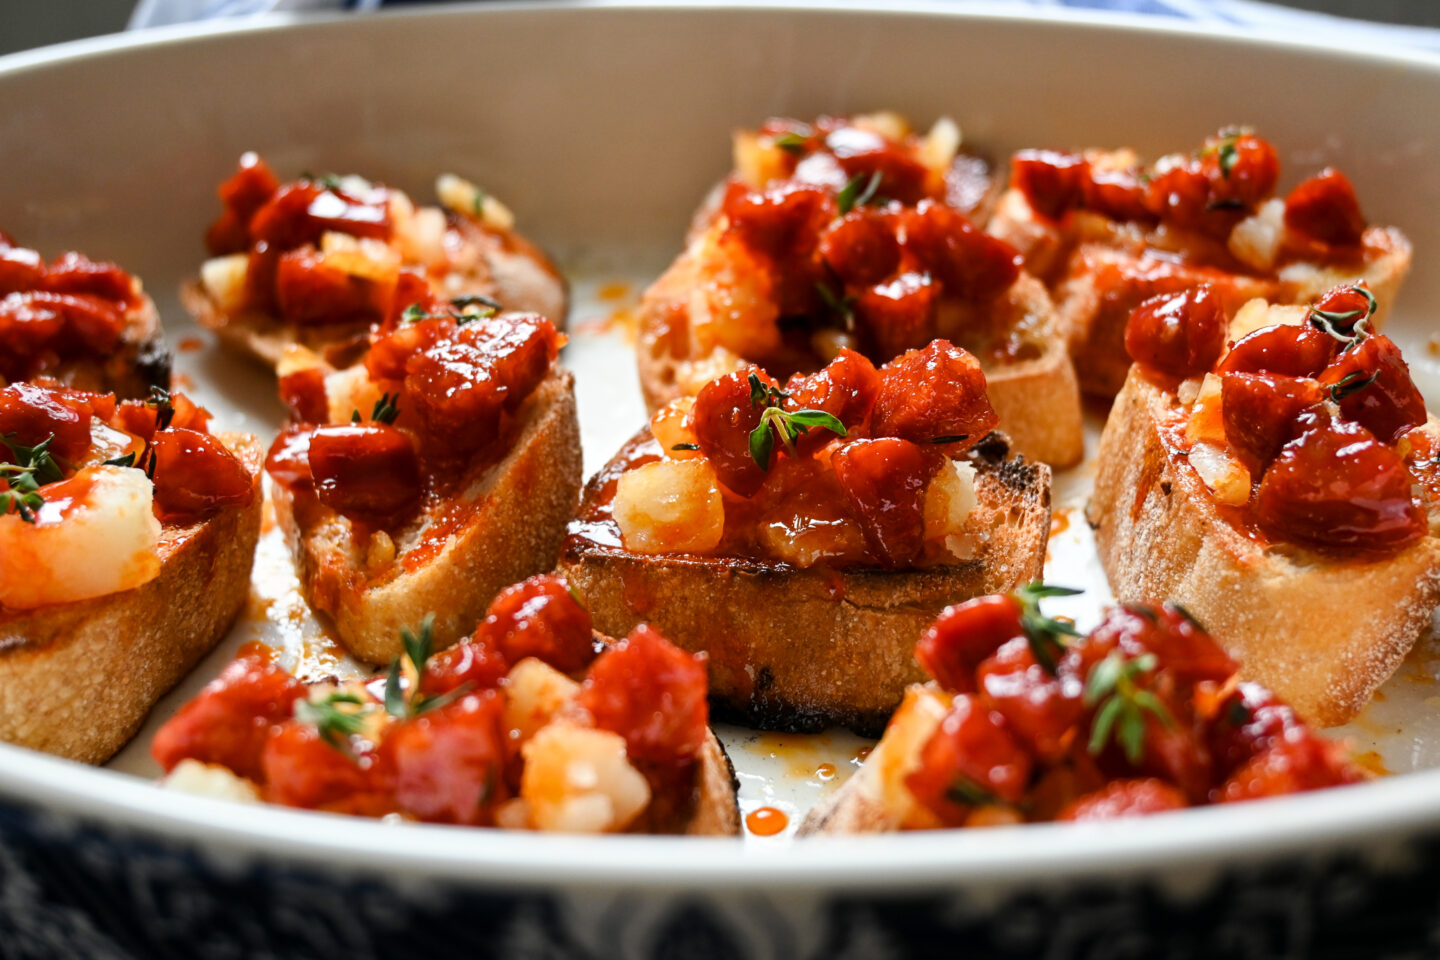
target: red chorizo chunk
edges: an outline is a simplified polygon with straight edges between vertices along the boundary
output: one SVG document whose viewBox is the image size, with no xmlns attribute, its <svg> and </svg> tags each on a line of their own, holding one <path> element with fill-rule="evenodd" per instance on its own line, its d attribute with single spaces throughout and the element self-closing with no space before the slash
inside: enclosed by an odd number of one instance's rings
<svg viewBox="0 0 1440 960">
<path fill-rule="evenodd" d="M 784 410 L 793 411 L 805 409 L 822 410 L 839 420 L 849 433 L 853 433 L 867 422 L 879 391 L 880 378 L 869 358 L 844 348 L 827 366 L 813 374 L 792 376 L 785 386 L 785 392 L 790 395 L 783 402 Z M 813 428 L 796 440 L 796 446 L 802 455 L 811 453 L 833 440 L 836 435 L 824 428 Z"/>
<path fill-rule="evenodd" d="M 871 549 L 886 567 L 903 567 L 918 559 L 924 544 L 924 503 L 930 482 L 944 465 L 945 458 L 935 450 L 895 437 L 854 440 L 838 448 L 830 459 L 840 487 L 847 499 L 849 511 L 860 527 Z"/>
<path fill-rule="evenodd" d="M 1366 223 L 1352 184 L 1344 174 L 1327 166 L 1318 173 L 1302 182 L 1290 193 L 1285 202 L 1284 220 L 1286 227 L 1328 245 L 1351 246 L 1361 243 Z"/>
<path fill-rule="evenodd" d="M 313 431 L 308 448 L 309 469 L 316 494 L 323 504 L 352 519 L 382 524 L 393 523 L 406 517 L 418 503 L 422 492 L 419 459 L 412 441 L 405 433 L 384 423 L 365 422 L 352 424 L 323 426 Z"/>
<path fill-rule="evenodd" d="M 1365 427 L 1383 443 L 1393 444 L 1408 431 L 1426 422 L 1427 413 L 1423 397 L 1411 378 L 1409 369 L 1398 346 L 1385 335 L 1367 335 L 1356 345 L 1339 354 L 1321 374 L 1318 380 L 1338 398 L 1342 416 Z"/>
<path fill-rule="evenodd" d="M 172 427 L 155 434 L 150 446 L 154 459 L 153 477 L 155 486 L 154 503 L 156 515 L 162 522 L 180 525 L 200 522 L 227 508 L 249 504 L 255 496 L 253 477 L 245 467 L 223 443 L 207 434 L 184 428 Z"/>
<path fill-rule="evenodd" d="M 741 496 L 753 496 L 765 482 L 766 468 L 757 463 L 751 451 L 749 435 L 760 426 L 763 412 L 769 402 L 764 399 L 757 401 L 752 391 L 751 378 L 755 378 L 764 390 L 778 387 L 778 383 L 760 368 L 753 365 L 745 370 L 725 375 L 705 385 L 697 395 L 691 418 L 700 449 L 712 465 L 721 483 Z"/>
<path fill-rule="evenodd" d="M 1289 731 L 1278 737 L 1234 773 L 1217 791 L 1216 802 L 1233 802 L 1294 793 L 1359 782 L 1364 777 L 1347 757 L 1343 746 L 1325 739 L 1304 729 Z"/>
<path fill-rule="evenodd" d="M 265 799 L 270 802 L 296 807 L 367 816 L 381 816 L 394 811 L 396 807 L 383 754 L 370 745 L 358 740 L 338 746 L 325 739 L 314 725 L 298 720 L 290 720 L 276 729 L 265 742 L 261 758 Z"/>
<path fill-rule="evenodd" d="M 892 436 L 923 444 L 942 443 L 949 454 L 954 456 L 979 442 L 998 424 L 998 418 L 987 395 L 985 376 L 976 357 L 946 340 L 934 340 L 922 349 L 910 351 L 881 367 L 881 387 L 872 412 L 871 431 L 874 436 Z"/>
<path fill-rule="evenodd" d="M 504 697 L 494 690 L 486 690 L 401 722 L 388 731 L 381 748 L 393 785 L 395 803 L 402 811 L 427 822 L 479 825 L 492 823 L 494 807 L 507 796 L 504 775 L 505 738 L 502 720 Z"/>
<path fill-rule="evenodd" d="M 1203 285 L 1172 294 L 1162 294 L 1144 301 L 1131 312 L 1125 331 L 1125 349 L 1135 361 L 1173 376 L 1185 378 L 1209 371 L 1224 348 L 1227 321 L 1218 297 L 1210 287 Z"/>
<path fill-rule="evenodd" d="M 976 668 L 1009 640 L 1023 635 L 1020 604 L 1010 595 L 988 595 L 947 607 L 921 636 L 916 647 L 916 658 L 929 675 L 949 692 L 966 693 L 976 691 Z"/>
<path fill-rule="evenodd" d="M 1222 414 L 1226 439 L 1255 477 L 1261 476 L 1284 445 L 1293 438 L 1298 415 L 1304 410 L 1323 401 L 1326 395 L 1317 380 L 1265 373 L 1226 373 L 1222 379 Z"/>
<path fill-rule="evenodd" d="M 1267 373 L 1300 378 L 1315 378 L 1328 364 L 1338 345 L 1335 338 L 1309 325 L 1278 324 L 1251 332 L 1235 343 L 1219 365 L 1217 373 Z"/>
<path fill-rule="evenodd" d="M 281 668 L 260 657 L 248 656 L 234 661 L 157 731 L 151 747 L 152 756 L 168 772 L 185 759 L 224 766 L 238 775 L 262 783 L 265 778 L 261 760 L 263 749 L 273 727 L 291 718 L 295 702 L 303 697 L 307 688 Z"/>
<path fill-rule="evenodd" d="M 498 688 L 510 667 L 503 653 L 485 638 L 480 637 L 477 630 L 477 636 L 463 640 L 431 657 L 421 678 L 420 691 L 423 696 L 431 697 L 440 696 L 458 690 L 477 691 Z"/>
<path fill-rule="evenodd" d="M 579 694 L 579 703 L 592 713 L 597 727 L 623 735 L 630 758 L 658 766 L 684 765 L 693 761 L 705 739 L 708 724 L 707 681 L 704 654 L 692 655 L 674 646 L 651 627 L 641 623 L 624 640 L 607 649 L 594 662 Z"/>
<path fill-rule="evenodd" d="M 53 457 L 72 463 L 81 461 L 91 447 L 91 429 L 88 409 L 83 409 L 57 392 L 33 384 L 16 383 L 0 388 L 0 436 L 26 446 L 35 447 L 51 437 L 49 451 Z M 8 450 L 0 446 L 0 461 L 8 460 Z"/>
<path fill-rule="evenodd" d="M 956 697 L 951 708 L 922 749 L 919 767 L 905 778 L 906 786 L 917 801 L 947 824 L 956 825 L 962 822 L 971 807 L 1001 801 L 1018 804 L 1028 788 L 1033 765 L 1032 758 L 1011 735 L 1002 720 L 975 697 L 963 694 Z"/>
<path fill-rule="evenodd" d="M 1188 804 L 1184 794 L 1169 783 L 1155 778 L 1130 780 L 1114 780 L 1099 790 L 1081 797 L 1064 808 L 1056 817 L 1057 821 L 1105 820 L 1164 812 L 1185 808 Z"/>
<path fill-rule="evenodd" d="M 490 606 L 487 616 L 475 631 L 475 641 L 494 648 L 511 664 L 527 657 L 536 657 L 558 670 L 569 673 L 581 670 L 595 658 L 593 626 L 589 612 L 572 594 L 566 581 L 555 575 L 539 575 L 506 588 L 500 592 Z"/>
</svg>

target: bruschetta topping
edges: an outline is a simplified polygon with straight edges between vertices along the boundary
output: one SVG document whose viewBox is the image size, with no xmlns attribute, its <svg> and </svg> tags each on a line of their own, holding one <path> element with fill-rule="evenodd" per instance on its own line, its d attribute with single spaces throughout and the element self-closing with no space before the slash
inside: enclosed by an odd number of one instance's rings
<svg viewBox="0 0 1440 960">
<path fill-rule="evenodd" d="M 207 433 L 208 414 L 181 395 L 172 396 L 157 388 L 154 401 L 117 403 L 114 396 L 37 383 L 15 383 L 0 389 L 0 606 L 24 609 L 106 595 L 145 584 L 160 572 L 158 546 L 165 528 L 189 527 L 227 508 L 251 504 L 255 495 L 254 476 L 226 446 Z M 99 554 L 114 561 L 96 565 L 88 559 Z"/>
<path fill-rule="evenodd" d="M 1134 311 L 1126 331 L 1126 346 L 1142 368 L 1159 377 L 1193 376 L 1214 365 L 1187 406 L 1182 452 L 1219 502 L 1242 509 L 1244 521 L 1270 539 L 1322 552 L 1394 552 L 1427 534 L 1426 503 L 1414 495 L 1419 476 L 1404 463 L 1408 436 L 1428 420 L 1424 402 L 1396 345 L 1386 336 L 1369 332 L 1368 321 L 1378 305 L 1364 285 L 1341 285 L 1328 293 L 1307 310 L 1270 312 L 1280 321 L 1250 329 L 1253 313 L 1270 319 L 1263 301 L 1247 306 L 1237 318 L 1237 329 L 1246 331 L 1216 365 L 1209 345 L 1192 363 L 1176 345 L 1212 337 L 1220 315 L 1197 315 L 1190 307 L 1209 293 L 1204 288 L 1149 300 Z"/>
<path fill-rule="evenodd" d="M 405 307 L 396 318 L 373 327 L 365 363 L 337 372 L 311 353 L 281 365 L 280 390 L 293 420 L 272 445 L 266 466 L 273 478 L 293 491 L 312 493 L 321 503 L 356 522 L 382 530 L 406 523 L 429 492 L 446 489 L 465 465 L 496 446 L 519 408 L 548 374 L 564 340 L 547 318 L 526 314 L 496 314 L 493 302 L 467 296 L 440 307 L 431 293 L 417 288 L 420 300 Z M 338 410 L 345 410 L 340 423 L 330 422 Z"/>
<path fill-rule="evenodd" d="M 158 732 L 151 751 L 169 774 L 188 762 L 220 766 L 254 784 L 263 799 L 285 805 L 373 816 L 392 814 L 423 821 L 583 832 L 623 830 L 646 812 L 683 810 L 692 801 L 698 757 L 709 733 L 705 658 L 685 654 L 645 625 L 596 656 L 588 614 L 561 579 L 544 575 L 516 585 L 501 594 L 474 636 L 432 657 L 427 626 L 405 637 L 404 654 L 382 675 L 368 682 L 302 684 L 262 656 L 239 658 Z"/>
<path fill-rule="evenodd" d="M 434 289 L 444 289 L 449 278 L 474 268 L 459 238 L 465 229 L 509 230 L 514 220 L 499 203 L 458 178 L 444 175 L 437 188 L 452 207 L 464 193 L 469 201 L 449 218 L 439 207 L 416 207 L 403 192 L 353 176 L 306 176 L 284 185 L 255 153 L 244 154 L 237 172 L 218 189 L 224 210 L 206 234 L 206 244 L 213 258 L 201 270 L 201 284 L 215 305 L 229 314 L 255 310 L 298 326 L 363 326 L 393 321 L 400 311 Z"/>
<path fill-rule="evenodd" d="M 1356 782 L 1364 777 L 1342 746 L 1319 738 L 1287 707 L 1258 685 L 1238 681 L 1236 664 L 1180 607 L 1133 605 L 1111 608 L 1088 637 L 1039 613 L 1038 602 L 1054 590 L 1034 585 L 1014 595 L 979 598 L 947 609 L 919 641 L 916 657 L 936 681 L 913 690 L 870 760 L 880 755 L 878 791 L 909 800 L 885 803 L 901 827 L 956 827 L 1043 820 L 1100 819 L 1265 796 Z M 919 726 L 919 701 L 934 701 L 936 721 Z M 890 749 L 903 742 L 903 757 Z"/>
<path fill-rule="evenodd" d="M 93 261 L 78 253 L 69 251 L 47 265 L 36 251 L 16 245 L 6 234 L 0 232 L 0 383 L 32 379 L 53 370 L 59 365 L 78 356 L 105 357 L 117 347 L 129 315 L 145 301 L 138 280 L 113 264 Z"/>
<path fill-rule="evenodd" d="M 613 522 L 625 547 L 640 553 L 741 554 L 807 566 L 820 562 L 901 566 L 953 560 L 948 543 L 961 533 L 974 506 L 973 471 L 963 457 L 998 421 L 986 395 L 984 375 L 973 355 L 939 339 L 876 370 L 865 356 L 847 349 L 817 373 L 791 376 L 783 388 L 759 366 L 723 376 L 704 386 L 694 400 L 683 398 L 658 410 L 650 425 L 655 440 L 634 451 L 597 516 L 584 522 Z"/>
</svg>

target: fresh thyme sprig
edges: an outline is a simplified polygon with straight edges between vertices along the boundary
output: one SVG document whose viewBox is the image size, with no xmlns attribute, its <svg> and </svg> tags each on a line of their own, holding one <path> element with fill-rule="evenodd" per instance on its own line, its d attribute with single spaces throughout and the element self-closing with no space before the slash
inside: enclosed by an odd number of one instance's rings
<svg viewBox="0 0 1440 960">
<path fill-rule="evenodd" d="M 434 615 L 429 613 L 422 623 L 418 635 L 405 628 L 400 629 L 404 652 L 392 662 L 384 689 L 384 705 L 387 713 L 398 719 L 406 719 L 446 705 L 460 698 L 470 690 L 468 683 L 439 696 L 424 696 L 420 691 L 427 664 L 433 654 L 433 637 Z"/>
<path fill-rule="evenodd" d="M 990 790 L 982 786 L 970 778 L 963 775 L 957 775 L 945 792 L 946 799 L 958 805 L 975 807 L 993 805 L 1000 802 L 999 798 Z"/>
<path fill-rule="evenodd" d="M 502 309 L 503 305 L 495 299 L 477 294 L 469 294 L 453 298 L 449 301 L 450 309 L 436 313 L 429 312 L 419 303 L 410 304 L 401 314 L 401 322 L 407 324 L 432 319 L 452 319 L 461 325 L 481 319 L 492 317 Z M 480 310 L 471 310 L 479 306 Z"/>
<path fill-rule="evenodd" d="M 399 397 L 398 391 L 394 396 L 387 392 L 382 394 L 381 398 L 377 400 L 372 409 L 370 420 L 389 425 L 393 424 L 399 415 L 398 401 Z"/>
<path fill-rule="evenodd" d="M 847 331 L 853 331 L 856 326 L 855 306 L 856 298 L 852 295 L 837 294 L 826 282 L 817 282 L 814 287 L 828 309 L 841 318 Z"/>
<path fill-rule="evenodd" d="M 1155 671 L 1158 661 L 1152 652 L 1128 659 L 1121 650 L 1115 650 L 1092 668 L 1086 682 L 1083 698 L 1086 707 L 1096 707 L 1087 749 L 1091 755 L 1099 755 L 1113 738 L 1118 742 L 1130 764 L 1138 764 L 1142 758 L 1146 731 L 1146 714 L 1152 715 L 1167 728 L 1175 728 L 1175 721 L 1169 710 L 1157 695 L 1137 684 L 1140 678 Z"/>
<path fill-rule="evenodd" d="M 856 207 L 865 205 L 874 199 L 882 178 L 881 171 L 875 170 L 868 179 L 862 174 L 858 174 L 847 182 L 837 195 L 836 200 L 839 215 L 844 216 Z"/>
<path fill-rule="evenodd" d="M 808 145 L 809 137 L 794 131 L 787 131 L 773 137 L 771 142 L 778 148 L 795 155 L 801 155 L 805 153 Z"/>
<path fill-rule="evenodd" d="M 175 413 L 175 407 L 172 396 L 168 390 L 158 386 L 151 386 L 149 398 L 143 403 L 156 411 L 156 431 L 167 429 L 172 423 Z"/>
<path fill-rule="evenodd" d="M 1378 304 L 1374 296 L 1365 286 L 1357 284 L 1349 286 L 1348 291 L 1361 295 L 1367 301 L 1364 310 L 1326 311 L 1313 306 L 1309 309 L 1308 320 L 1312 326 L 1342 342 L 1342 352 L 1361 342 L 1369 335 L 1368 322 L 1378 309 Z"/>
<path fill-rule="evenodd" d="M 349 737 L 365 733 L 375 706 L 368 699 L 355 691 L 341 689 L 329 691 L 321 697 L 298 700 L 295 706 L 295 717 L 302 722 L 314 724 L 321 738 L 332 747 L 348 755 L 351 753 Z"/>
<path fill-rule="evenodd" d="M 1040 601 L 1047 598 L 1078 595 L 1084 591 L 1078 589 L 1045 584 L 1038 581 L 1017 588 L 1012 595 L 1021 605 L 1021 623 L 1032 654 L 1041 667 L 1052 676 L 1058 675 L 1058 662 L 1067 645 L 1066 638 L 1080 635 L 1073 624 L 1067 621 L 1045 616 L 1040 609 Z"/>
<path fill-rule="evenodd" d="M 1345 398 L 1362 390 L 1374 383 L 1379 378 L 1379 370 L 1367 376 L 1357 370 L 1346 375 L 1338 381 L 1327 388 L 1331 401 L 1338 404 Z"/>
<path fill-rule="evenodd" d="M 0 515 L 15 513 L 25 522 L 34 524 L 37 511 L 43 506 L 44 500 L 39 490 L 43 486 L 63 479 L 63 473 L 48 449 L 55 438 L 52 434 L 39 444 L 28 446 L 17 441 L 13 432 L 0 437 L 0 442 L 9 450 L 11 463 L 0 463 L 0 478 L 5 478 L 8 489 L 0 490 Z"/>
<path fill-rule="evenodd" d="M 784 410 L 780 405 L 790 394 L 775 387 L 764 384 L 754 372 L 749 377 L 751 406 L 762 409 L 760 423 L 750 432 L 748 440 L 749 450 L 753 460 L 764 471 L 769 471 L 776 435 L 786 448 L 794 456 L 796 439 L 813 428 L 826 429 L 840 437 L 847 436 L 847 430 L 840 420 L 826 411 L 810 408 L 793 411 Z"/>
</svg>

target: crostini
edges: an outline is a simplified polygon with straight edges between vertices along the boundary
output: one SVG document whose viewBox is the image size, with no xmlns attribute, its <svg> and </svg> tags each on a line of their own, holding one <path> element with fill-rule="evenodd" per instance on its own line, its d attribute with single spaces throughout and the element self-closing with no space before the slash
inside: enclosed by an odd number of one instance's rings
<svg viewBox="0 0 1440 960">
<path fill-rule="evenodd" d="M 180 395 L 157 390 L 152 400 L 116 402 L 115 395 L 18 382 L 0 389 L 0 739 L 94 764 L 107 760 L 134 734 L 155 702 L 213 648 L 245 604 L 260 521 L 260 447 L 249 435 L 211 435 L 208 413 Z"/>
<path fill-rule="evenodd" d="M 613 832 L 732 835 L 740 830 L 734 774 L 708 723 L 704 658 L 678 650 L 650 626 L 637 627 L 624 640 L 599 642 L 587 613 L 560 578 L 542 575 L 503 590 L 474 634 L 443 652 L 434 652 L 429 622 L 403 636 L 403 648 L 386 673 L 368 681 L 301 683 L 262 655 L 239 658 L 158 731 L 151 750 L 167 773 L 166 786 L 199 793 L 367 816 L 395 815 L 418 821 L 579 833 Z"/>
<path fill-rule="evenodd" d="M 990 396 L 1016 451 L 1058 467 L 1076 464 L 1084 454 L 1079 393 L 1050 298 L 1041 283 L 1021 270 L 1018 252 L 980 230 L 970 218 L 986 214 L 991 180 L 982 161 L 959 152 L 960 133 L 953 123 L 943 119 L 922 139 L 892 113 L 850 118 L 823 117 L 811 124 L 779 119 L 735 138 L 735 171 L 700 209 L 684 252 L 644 295 L 639 312 L 638 364 L 642 386 L 651 411 L 680 395 L 693 395 L 711 379 L 755 363 L 779 376 L 814 372 L 847 347 L 880 364 L 936 338 L 946 338 L 979 357 L 988 379 Z"/>
<path fill-rule="evenodd" d="M 1237 665 L 1181 606 L 1134 604 L 1110 608 L 1087 638 L 1065 622 L 1044 617 L 1038 607 L 1042 597 L 1071 591 L 1036 585 L 1010 595 L 984 597 L 949 608 L 923 633 L 914 653 L 933 679 L 913 686 L 862 767 L 826 801 L 809 812 L 799 831 L 802 836 L 1111 819 L 1268 797 L 1358 782 L 1367 777 L 1342 744 L 1315 735 L 1289 706 L 1258 684 L 1238 681 Z"/>
<path fill-rule="evenodd" d="M 839 723 L 863 732 L 879 732 L 918 670 L 911 655 L 915 635 L 942 607 L 956 600 L 1014 587 L 1040 575 L 1050 522 L 1050 469 L 1012 457 L 985 393 L 985 378 L 975 357 L 939 339 L 877 369 L 863 355 L 846 349 L 817 373 L 791 376 L 783 388 L 758 366 L 723 375 L 690 397 L 673 400 L 587 484 L 577 520 L 565 542 L 560 567 L 591 609 L 599 630 L 617 636 L 648 620 L 684 649 L 709 653 L 711 699 L 722 715 L 760 726 L 808 731 Z"/>
<path fill-rule="evenodd" d="M 445 647 L 469 630 L 501 588 L 527 576 L 552 569 L 582 482 L 580 444 L 572 375 L 554 364 L 564 337 L 543 316 L 496 312 L 468 297 L 448 303 L 427 295 L 373 329 L 364 361 L 338 371 L 304 349 L 292 350 L 281 370 L 280 388 L 293 420 L 274 442 L 267 461 L 276 516 L 290 543 L 306 600 L 332 620 L 338 640 L 359 659 L 386 664 L 398 654 L 401 628 L 417 629 L 422 616 L 435 611 L 434 641 Z"/>
<path fill-rule="evenodd" d="M 1272 196 L 1281 172 L 1275 147 L 1247 129 L 1226 129 L 1207 139 L 1196 153 L 1168 155 L 1146 168 L 1132 151 L 1019 151 L 1011 161 L 1011 187 L 1003 194 L 986 229 L 1021 252 L 1027 270 L 1042 279 L 1053 295 L 1083 391 L 1109 400 L 1120 390 L 1130 364 L 1121 342 L 1130 310 L 1147 298 L 1208 283 L 1230 316 L 1252 297 L 1290 304 L 1309 302 L 1338 283 L 1364 281 L 1383 305 L 1392 302 L 1411 263 L 1411 244 L 1398 229 L 1367 224 L 1350 181 L 1339 171 L 1327 167 L 1300 183 L 1283 199 Z M 1382 312 L 1370 321 L 1377 330 L 1385 319 Z"/>
<path fill-rule="evenodd" d="M 1399 350 L 1387 337 L 1370 331 L 1376 300 L 1363 286 L 1338 286 L 1309 308 L 1253 301 L 1242 308 L 1228 327 L 1201 291 L 1148 301 L 1133 313 L 1125 339 L 1137 361 L 1116 401 L 1103 435 L 1090 517 L 1109 582 L 1121 600 L 1164 595 L 1189 608 L 1244 665 L 1245 674 L 1276 691 L 1312 722 L 1327 726 L 1350 720 L 1398 666 L 1440 603 L 1440 423 L 1429 417 Z"/>
<path fill-rule="evenodd" d="M 435 188 L 443 207 L 416 206 L 404 192 L 353 176 L 308 176 L 284 185 L 255 153 L 242 156 L 237 173 L 218 188 L 224 210 L 205 235 L 211 257 L 181 292 L 188 310 L 226 343 L 275 367 L 293 344 L 316 351 L 335 366 L 345 366 L 363 349 L 368 328 L 389 316 L 397 299 L 414 300 L 414 289 L 425 287 L 441 298 L 476 297 L 491 299 L 511 310 L 540 313 L 562 328 L 567 314 L 567 288 L 561 275 L 543 252 L 515 231 L 513 214 L 495 198 L 454 175 L 441 175 Z"/>
<path fill-rule="evenodd" d="M 96 262 L 72 250 L 46 264 L 37 251 L 20 246 L 0 230 L 0 385 L 45 377 L 77 389 L 116 394 L 121 399 L 146 399 L 152 387 L 170 389 L 171 355 L 165 341 L 155 305 L 144 292 L 138 279 L 110 263 Z"/>
</svg>

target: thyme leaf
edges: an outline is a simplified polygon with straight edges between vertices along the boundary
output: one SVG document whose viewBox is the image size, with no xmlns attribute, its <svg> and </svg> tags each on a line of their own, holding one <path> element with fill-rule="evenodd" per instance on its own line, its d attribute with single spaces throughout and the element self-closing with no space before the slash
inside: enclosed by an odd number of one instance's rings
<svg viewBox="0 0 1440 960">
<path fill-rule="evenodd" d="M 847 436 L 847 429 L 839 419 L 826 411 L 812 408 L 788 411 L 778 405 L 790 395 L 775 387 L 764 384 L 754 372 L 749 377 L 751 406 L 762 408 L 760 423 L 749 434 L 748 445 L 751 458 L 764 472 L 769 470 L 777 436 L 791 455 L 795 454 L 795 441 L 811 429 L 825 429 L 840 437 Z"/>
<path fill-rule="evenodd" d="M 1078 589 L 1046 584 L 1036 581 L 1016 589 L 1012 595 L 1021 605 L 1021 623 L 1032 654 L 1044 670 L 1052 676 L 1058 675 L 1058 662 L 1067 644 L 1066 638 L 1080 635 L 1073 624 L 1068 621 L 1047 617 L 1040 611 L 1040 601 L 1047 598 L 1078 595 L 1084 591 Z"/>
<path fill-rule="evenodd" d="M 881 171 L 875 170 L 866 181 L 864 174 L 858 174 L 850 179 L 839 192 L 836 199 L 839 216 L 845 216 L 854 208 L 869 203 L 875 196 L 881 181 Z"/>
<path fill-rule="evenodd" d="M 1093 667 L 1086 681 L 1082 701 L 1086 707 L 1097 707 L 1087 748 L 1091 755 L 1099 755 L 1112 740 L 1120 745 L 1129 764 L 1138 764 L 1143 757 L 1147 713 L 1168 728 L 1173 729 L 1176 723 L 1168 708 L 1153 692 L 1138 685 L 1140 678 L 1155 671 L 1159 662 L 1152 652 L 1130 658 L 1117 648 Z"/>
</svg>

